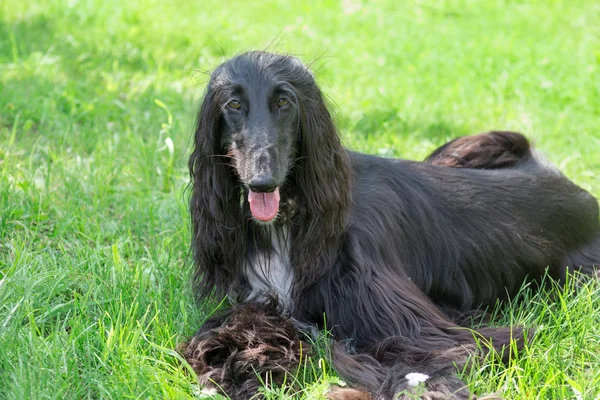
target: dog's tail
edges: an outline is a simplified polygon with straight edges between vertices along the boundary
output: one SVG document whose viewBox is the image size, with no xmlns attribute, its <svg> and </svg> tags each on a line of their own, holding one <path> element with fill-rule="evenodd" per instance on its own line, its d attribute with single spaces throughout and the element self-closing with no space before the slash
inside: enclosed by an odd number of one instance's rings
<svg viewBox="0 0 600 400">
<path fill-rule="evenodd" d="M 532 156 L 530 142 L 522 134 L 508 131 L 491 131 L 476 135 L 460 137 L 444 144 L 427 157 L 424 161 L 436 165 L 458 168 L 487 169 L 496 169 L 512 167 L 523 161 L 529 160 Z"/>
</svg>

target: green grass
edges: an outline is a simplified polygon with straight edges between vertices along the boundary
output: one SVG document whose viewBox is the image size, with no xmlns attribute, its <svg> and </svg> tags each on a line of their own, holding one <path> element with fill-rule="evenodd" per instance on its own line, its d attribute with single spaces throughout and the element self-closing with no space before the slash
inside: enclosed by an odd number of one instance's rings
<svg viewBox="0 0 600 400">
<path fill-rule="evenodd" d="M 581 186 L 600 196 L 600 5 L 589 1 L 377 1 L 259 2 L 116 0 L 21 1 L 3 0 L 0 9 L 0 399 L 75 398 L 199 398 L 199 389 L 173 349 L 199 326 L 211 307 L 196 308 L 189 285 L 188 227 L 185 188 L 188 178 L 185 166 L 195 114 L 209 71 L 229 56 L 254 48 L 293 53 L 312 65 L 319 82 L 329 98 L 346 145 L 361 151 L 419 159 L 449 138 L 490 129 L 517 129 L 535 140 L 538 149 Z M 502 321 L 538 327 L 538 334 L 525 353 L 507 367 L 489 362 L 465 374 L 470 387 L 479 393 L 499 392 L 509 399 L 558 399 L 573 398 L 594 399 L 600 396 L 600 286 L 591 283 L 576 294 L 568 290 L 551 300 L 525 292 L 526 303 L 503 310 Z M 316 398 L 336 376 L 314 359 L 315 366 L 303 377 L 305 398 Z M 284 396 L 276 389 L 271 398 Z"/>
</svg>

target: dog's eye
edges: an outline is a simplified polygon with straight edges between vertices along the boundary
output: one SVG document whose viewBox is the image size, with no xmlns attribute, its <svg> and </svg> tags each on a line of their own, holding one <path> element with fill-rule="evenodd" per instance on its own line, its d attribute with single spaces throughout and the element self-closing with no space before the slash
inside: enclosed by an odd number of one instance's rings
<svg viewBox="0 0 600 400">
<path fill-rule="evenodd" d="M 288 100 L 285 98 L 280 98 L 277 104 L 280 108 L 285 106 L 289 104 L 289 100 Z"/>
<path fill-rule="evenodd" d="M 227 103 L 228 107 L 232 108 L 233 109 L 237 110 L 241 108 L 241 104 L 240 102 L 236 100 L 233 100 Z"/>
</svg>

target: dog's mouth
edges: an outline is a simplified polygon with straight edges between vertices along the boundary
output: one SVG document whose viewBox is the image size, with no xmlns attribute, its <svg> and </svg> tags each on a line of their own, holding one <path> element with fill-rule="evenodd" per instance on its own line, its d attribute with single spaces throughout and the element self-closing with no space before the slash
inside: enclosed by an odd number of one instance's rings
<svg viewBox="0 0 600 400">
<path fill-rule="evenodd" d="M 277 187 L 272 192 L 255 192 L 249 189 L 248 200 L 253 217 L 262 222 L 268 222 L 274 219 L 278 215 L 280 196 L 279 187 Z"/>
</svg>

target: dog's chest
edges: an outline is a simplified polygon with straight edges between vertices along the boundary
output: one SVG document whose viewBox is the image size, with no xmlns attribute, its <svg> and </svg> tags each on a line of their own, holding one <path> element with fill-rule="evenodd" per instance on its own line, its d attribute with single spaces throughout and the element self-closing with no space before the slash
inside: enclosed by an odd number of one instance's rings
<svg viewBox="0 0 600 400">
<path fill-rule="evenodd" d="M 251 287 L 251 291 L 246 301 L 264 301 L 269 293 L 277 295 L 280 304 L 283 306 L 284 310 L 291 311 L 291 290 L 293 275 L 291 270 L 289 257 L 290 239 L 289 229 L 284 226 L 279 232 L 273 227 L 268 227 L 268 234 L 270 235 L 272 251 L 268 252 L 259 252 L 249 259 L 249 264 L 246 269 L 246 275 Z"/>
</svg>

